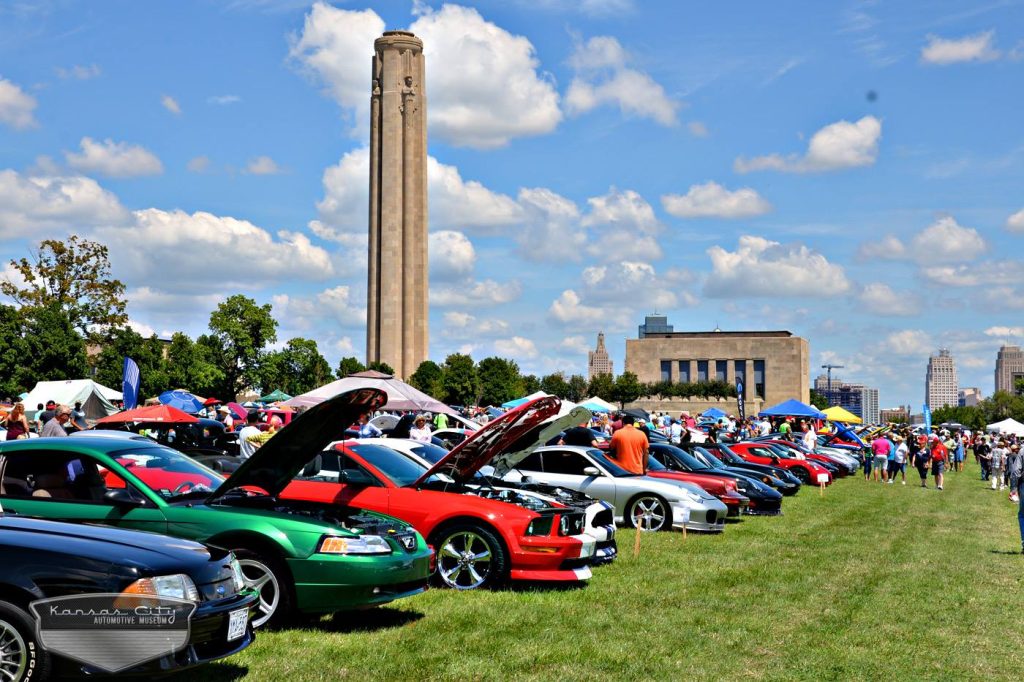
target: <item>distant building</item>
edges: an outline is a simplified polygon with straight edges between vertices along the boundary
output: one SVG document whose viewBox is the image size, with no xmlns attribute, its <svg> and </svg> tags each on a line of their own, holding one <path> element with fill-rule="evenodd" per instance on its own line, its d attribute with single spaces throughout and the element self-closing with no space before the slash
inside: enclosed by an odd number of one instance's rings
<svg viewBox="0 0 1024 682">
<path fill-rule="evenodd" d="M 1024 379 L 1024 351 L 1018 346 L 1004 345 L 998 350 L 995 368 L 995 392 L 1003 391 L 1011 393 L 1015 393 L 1015 383 L 1017 379 Z"/>
<path fill-rule="evenodd" d="M 638 338 L 642 339 L 649 335 L 658 334 L 673 333 L 673 326 L 669 325 L 667 321 L 667 316 L 660 316 L 656 314 L 646 316 L 644 324 L 638 326 Z"/>
<path fill-rule="evenodd" d="M 976 406 L 982 401 L 982 393 L 980 388 L 975 387 L 959 388 L 958 395 L 958 406 L 963 407 L 969 407 Z"/>
<path fill-rule="evenodd" d="M 894 408 L 889 408 L 881 409 L 879 415 L 880 423 L 911 423 L 911 411 L 909 406 L 901 406 Z"/>
<path fill-rule="evenodd" d="M 636 374 L 641 382 L 652 383 L 662 381 L 690 383 L 718 380 L 735 385 L 737 378 L 743 379 L 747 400 L 760 399 L 769 406 L 794 398 L 805 403 L 809 401 L 809 343 L 787 331 L 770 331 L 652 332 L 652 317 L 648 316 L 639 338 L 626 340 L 625 370 Z M 664 317 L 655 317 L 655 324 L 671 330 Z"/>
<path fill-rule="evenodd" d="M 815 391 L 822 395 L 828 402 L 830 406 L 839 406 L 863 419 L 865 423 L 879 423 L 880 419 L 878 389 L 859 384 L 846 383 L 837 377 L 832 377 L 830 389 L 827 375 L 819 375 L 815 380 Z"/>
<path fill-rule="evenodd" d="M 597 339 L 597 346 L 595 350 L 588 353 L 588 378 L 591 379 L 600 374 L 614 374 L 613 368 L 613 364 L 606 350 L 603 332 L 599 332 Z"/>
<path fill-rule="evenodd" d="M 945 406 L 958 406 L 958 376 L 955 362 L 948 349 L 940 349 L 938 355 L 931 356 L 928 363 L 926 375 L 926 383 L 925 402 L 932 411 Z"/>
</svg>

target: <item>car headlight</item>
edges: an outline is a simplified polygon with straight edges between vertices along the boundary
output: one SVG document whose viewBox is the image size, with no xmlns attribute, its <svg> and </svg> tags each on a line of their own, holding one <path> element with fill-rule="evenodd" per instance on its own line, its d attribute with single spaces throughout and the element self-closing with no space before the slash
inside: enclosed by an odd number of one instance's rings
<svg viewBox="0 0 1024 682">
<path fill-rule="evenodd" d="M 158 576 L 136 580 L 121 592 L 125 595 L 136 595 L 158 597 L 166 597 L 199 602 L 199 593 L 194 583 L 189 576 L 182 574 L 172 574 L 174 575 Z"/>
<path fill-rule="evenodd" d="M 553 523 L 553 516 L 544 516 L 533 519 L 528 525 L 526 531 L 526 535 L 531 536 L 545 536 L 550 535 Z"/>
<path fill-rule="evenodd" d="M 741 493 L 746 493 L 749 489 L 748 483 L 744 481 L 737 481 L 736 486 L 736 490 Z"/>
<path fill-rule="evenodd" d="M 390 546 L 382 536 L 372 535 L 363 535 L 354 537 L 324 536 L 321 541 L 317 552 L 327 554 L 362 555 L 370 555 L 389 554 L 392 550 Z"/>
<path fill-rule="evenodd" d="M 232 579 L 234 587 L 236 593 L 244 589 L 246 585 L 244 576 L 240 564 L 236 558 L 232 558 L 230 565 L 232 573 Z"/>
</svg>

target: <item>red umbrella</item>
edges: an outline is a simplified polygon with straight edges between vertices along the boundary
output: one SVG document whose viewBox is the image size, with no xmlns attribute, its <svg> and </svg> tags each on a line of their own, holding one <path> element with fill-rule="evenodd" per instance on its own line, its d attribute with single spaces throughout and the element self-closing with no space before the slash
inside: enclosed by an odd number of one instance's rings
<svg viewBox="0 0 1024 682">
<path fill-rule="evenodd" d="M 212 398 L 207 398 L 203 403 L 204 406 L 207 406 L 219 404 L 223 402 L 216 398 L 210 397 Z"/>
<path fill-rule="evenodd" d="M 134 422 L 157 423 L 194 423 L 199 422 L 197 418 L 179 409 L 167 405 L 159 404 L 129 410 L 104 417 L 98 420 L 97 423 L 123 423 Z"/>
</svg>

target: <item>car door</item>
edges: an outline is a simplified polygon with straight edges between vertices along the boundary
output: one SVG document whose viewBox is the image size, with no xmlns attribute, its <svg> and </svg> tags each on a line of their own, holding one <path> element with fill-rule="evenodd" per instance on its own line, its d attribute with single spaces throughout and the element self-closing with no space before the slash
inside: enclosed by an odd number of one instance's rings
<svg viewBox="0 0 1024 682">
<path fill-rule="evenodd" d="M 569 450 L 552 449 L 540 453 L 544 479 L 548 483 L 576 490 L 616 505 L 617 486 L 615 480 L 589 459 L 580 453 Z M 591 470 L 599 472 L 595 475 Z"/>
<path fill-rule="evenodd" d="M 5 510 L 26 516 L 70 522 L 89 522 L 163 533 L 167 530 L 166 516 L 154 501 L 126 480 L 119 472 L 106 467 L 90 456 L 78 453 L 33 450 L 24 452 L 4 453 L 3 484 L 0 495 Z"/>
</svg>

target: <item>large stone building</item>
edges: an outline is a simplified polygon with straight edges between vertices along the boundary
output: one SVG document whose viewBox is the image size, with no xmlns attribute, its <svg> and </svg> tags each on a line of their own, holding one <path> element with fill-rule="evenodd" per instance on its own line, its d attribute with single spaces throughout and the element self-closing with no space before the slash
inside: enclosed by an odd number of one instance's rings
<svg viewBox="0 0 1024 682">
<path fill-rule="evenodd" d="M 671 381 L 684 383 L 719 380 L 734 384 L 738 378 L 743 380 L 748 414 L 754 404 L 770 406 L 792 398 L 805 402 L 809 402 L 809 346 L 807 340 L 786 331 L 733 331 L 652 333 L 648 330 L 643 338 L 626 340 L 625 370 L 636 374 L 641 382 Z"/>
<path fill-rule="evenodd" d="M 880 409 L 880 423 L 911 423 L 911 411 L 910 406 L 901 406 L 894 408 Z"/>
<path fill-rule="evenodd" d="M 638 326 L 638 338 L 643 339 L 649 334 L 659 334 L 670 333 L 674 331 L 673 325 L 668 325 L 667 316 L 655 314 L 646 316 L 643 324 Z"/>
<path fill-rule="evenodd" d="M 965 387 L 958 390 L 958 406 L 963 407 L 969 407 L 976 406 L 982 401 L 983 396 L 980 388 L 974 387 Z"/>
<path fill-rule="evenodd" d="M 1024 378 L 1024 351 L 1018 346 L 1004 345 L 998 350 L 995 368 L 995 391 L 1015 392 L 1015 380 Z"/>
<path fill-rule="evenodd" d="M 957 407 L 958 403 L 958 376 L 955 362 L 948 349 L 940 349 L 938 355 L 931 356 L 928 363 L 926 374 L 926 385 L 925 402 L 932 411 L 945 406 Z"/>
<path fill-rule="evenodd" d="M 399 377 L 408 378 L 427 357 L 428 347 L 427 167 L 425 72 L 422 41 L 411 33 L 404 31 L 388 31 L 375 41 L 372 65 L 369 200 L 369 242 L 367 332 L 367 363 L 378 361 L 389 364 Z"/>
<path fill-rule="evenodd" d="M 867 423 L 879 423 L 880 417 L 878 389 L 857 383 L 846 383 L 836 377 L 832 379 L 830 388 L 828 379 L 826 375 L 819 375 L 814 382 L 815 390 L 825 398 L 830 406 L 839 406 L 856 415 Z"/>
<path fill-rule="evenodd" d="M 595 351 L 588 351 L 588 379 L 593 379 L 595 375 L 606 374 L 610 375 L 614 374 L 613 368 L 613 364 L 606 350 L 603 332 L 599 332 L 597 339 L 597 345 Z"/>
</svg>

